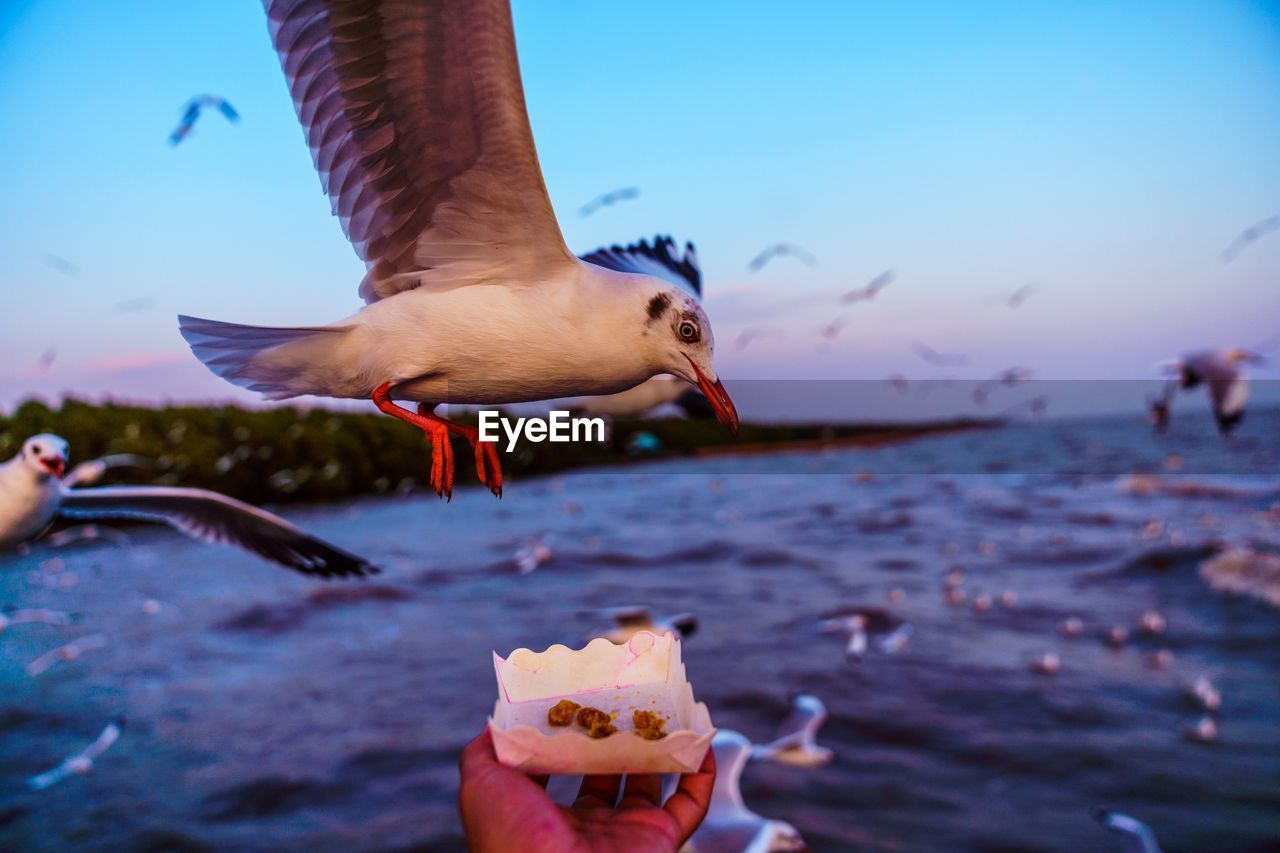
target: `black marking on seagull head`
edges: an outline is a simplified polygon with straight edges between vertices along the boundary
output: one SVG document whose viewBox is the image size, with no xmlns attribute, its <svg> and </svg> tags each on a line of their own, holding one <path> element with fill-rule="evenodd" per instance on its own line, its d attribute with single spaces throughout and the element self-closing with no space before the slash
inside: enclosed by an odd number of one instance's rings
<svg viewBox="0 0 1280 853">
<path fill-rule="evenodd" d="M 624 247 L 616 244 L 608 248 L 603 248 L 579 257 L 583 261 L 603 268 L 620 272 L 645 274 L 661 278 L 689 292 L 696 298 L 701 298 L 701 275 L 695 248 L 692 243 L 686 243 L 683 254 L 679 253 L 673 239 L 668 236 L 657 236 L 652 245 L 646 240 Z"/>
<path fill-rule="evenodd" d="M 646 325 L 659 319 L 671 304 L 671 297 L 665 292 L 659 292 L 652 297 L 647 303 L 646 310 L 648 317 Z"/>
</svg>

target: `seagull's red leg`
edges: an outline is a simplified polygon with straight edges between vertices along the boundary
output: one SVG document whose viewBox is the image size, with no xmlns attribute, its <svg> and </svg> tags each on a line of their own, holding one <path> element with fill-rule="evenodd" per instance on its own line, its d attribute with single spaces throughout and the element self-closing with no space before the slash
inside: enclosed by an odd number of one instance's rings
<svg viewBox="0 0 1280 853">
<path fill-rule="evenodd" d="M 448 430 L 465 438 L 473 448 L 478 478 L 482 484 L 489 488 L 494 495 L 500 498 L 502 493 L 502 476 L 496 442 L 480 442 L 478 429 L 450 421 L 432 414 L 431 407 L 421 403 L 418 410 L 419 417 L 441 424 Z"/>
<path fill-rule="evenodd" d="M 408 423 L 423 431 L 432 444 L 432 461 L 430 483 L 438 496 L 451 500 L 454 469 L 454 458 L 448 431 L 449 424 L 443 420 L 414 413 L 395 404 L 390 397 L 391 387 L 390 383 L 383 383 L 374 390 L 372 400 L 379 410 Z"/>
</svg>

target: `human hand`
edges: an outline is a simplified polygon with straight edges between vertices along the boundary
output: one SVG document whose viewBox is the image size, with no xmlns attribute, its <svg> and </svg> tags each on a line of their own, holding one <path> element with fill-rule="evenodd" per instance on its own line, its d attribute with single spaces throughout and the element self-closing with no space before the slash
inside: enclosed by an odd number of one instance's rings
<svg viewBox="0 0 1280 853">
<path fill-rule="evenodd" d="M 622 776 L 586 775 L 572 807 L 559 806 L 545 792 L 547 777 L 530 777 L 497 761 L 488 727 L 463 750 L 460 760 L 459 808 L 470 849 L 476 853 L 519 850 L 531 853 L 571 851 L 676 851 L 692 834 L 707 813 L 716 774 L 714 751 L 709 749 L 698 773 L 682 775 L 676 792 L 663 804 L 661 800 L 661 775 L 654 774 L 627 775 L 622 798 L 618 800 Z"/>
</svg>

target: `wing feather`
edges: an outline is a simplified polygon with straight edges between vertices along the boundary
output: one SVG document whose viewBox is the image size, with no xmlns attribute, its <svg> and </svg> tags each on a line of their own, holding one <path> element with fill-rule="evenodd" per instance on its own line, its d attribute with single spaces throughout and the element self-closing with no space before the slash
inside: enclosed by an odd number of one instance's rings
<svg viewBox="0 0 1280 853">
<path fill-rule="evenodd" d="M 270 32 L 326 193 L 350 241 L 369 268 L 360 293 L 369 303 L 413 287 L 538 280 L 557 264 L 571 264 L 543 181 L 526 112 L 508 0 L 265 0 Z"/>
<path fill-rule="evenodd" d="M 218 493 L 195 489 L 159 487 L 107 487 L 66 491 L 58 512 L 74 518 L 122 518 L 165 523 L 195 539 L 207 542 L 234 545 L 305 574 L 332 577 L 362 576 L 378 572 L 377 568 L 363 559 L 304 532 L 280 517 Z"/>
</svg>

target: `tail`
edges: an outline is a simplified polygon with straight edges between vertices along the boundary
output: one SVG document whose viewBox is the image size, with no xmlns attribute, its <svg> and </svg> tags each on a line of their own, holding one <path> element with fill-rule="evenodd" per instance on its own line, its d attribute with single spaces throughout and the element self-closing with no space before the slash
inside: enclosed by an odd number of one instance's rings
<svg viewBox="0 0 1280 853">
<path fill-rule="evenodd" d="M 329 336 L 340 336 L 351 328 L 343 326 L 276 328 L 243 325 L 179 315 L 180 332 L 197 358 L 215 374 L 236 385 L 264 394 L 270 399 L 284 399 L 302 394 L 326 392 L 323 388 L 312 388 L 308 378 L 325 376 L 323 353 L 338 342 Z"/>
</svg>

